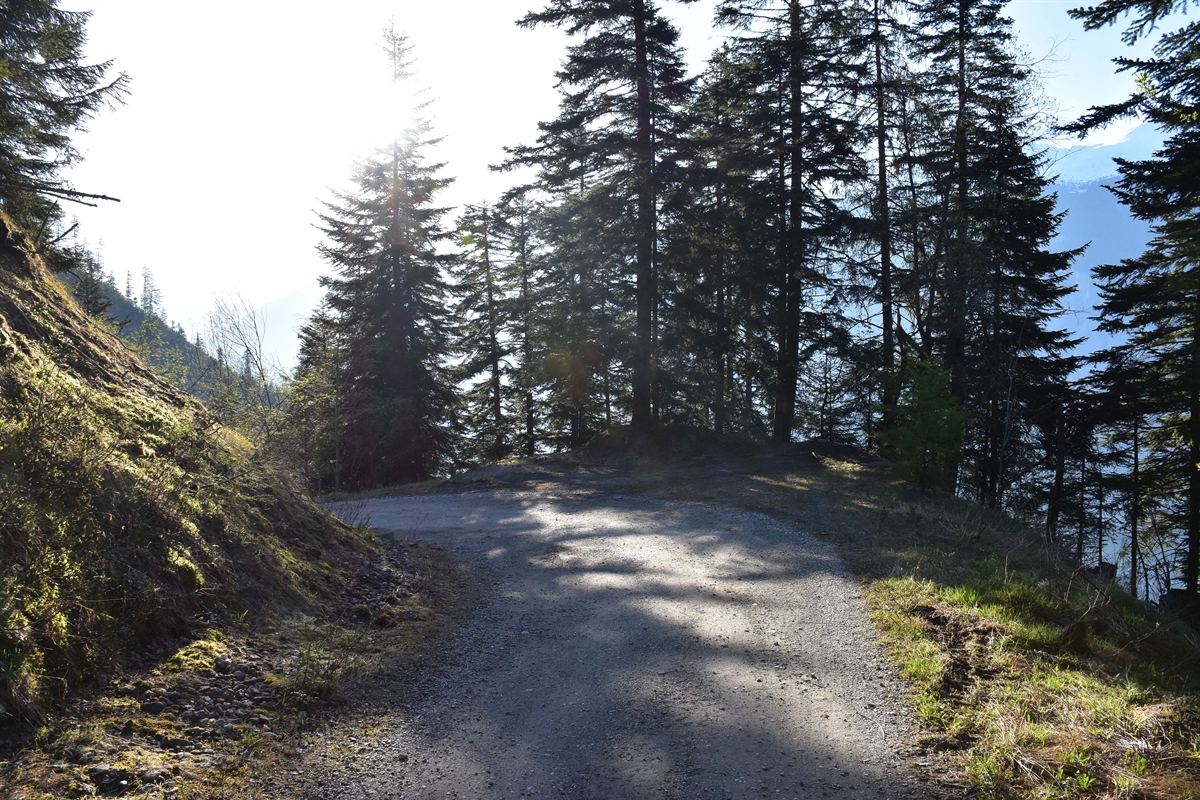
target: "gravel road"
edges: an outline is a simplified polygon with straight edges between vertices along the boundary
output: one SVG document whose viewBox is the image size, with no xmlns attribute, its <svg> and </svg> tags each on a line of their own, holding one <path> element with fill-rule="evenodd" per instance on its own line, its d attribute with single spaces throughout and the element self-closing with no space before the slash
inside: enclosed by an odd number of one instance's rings
<svg viewBox="0 0 1200 800">
<path fill-rule="evenodd" d="M 899 700 L 904 690 L 879 651 L 856 584 L 822 540 L 752 513 L 612 494 L 496 491 L 373 500 L 368 511 L 380 532 L 435 542 L 453 551 L 486 582 L 488 601 L 453 641 L 447 662 L 429 686 L 320 791 L 329 800 L 388 798 L 915 798 L 929 795 L 903 764 L 912 736 L 909 714 Z"/>
</svg>

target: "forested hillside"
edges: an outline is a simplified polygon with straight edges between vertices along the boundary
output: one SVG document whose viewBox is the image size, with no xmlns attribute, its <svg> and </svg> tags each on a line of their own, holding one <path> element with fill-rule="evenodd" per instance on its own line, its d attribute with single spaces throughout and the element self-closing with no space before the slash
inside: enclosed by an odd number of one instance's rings
<svg viewBox="0 0 1200 800">
<path fill-rule="evenodd" d="M 86 65 L 80 57 L 87 14 L 58 10 L 51 2 L 20 2 L 0 7 L 0 53 L 4 66 L 0 101 L 0 449 L 0 721 L 41 725 L 54 705 L 150 646 L 162 647 L 215 622 L 249 612 L 291 614 L 326 596 L 339 583 L 339 565 L 375 547 L 362 532 L 350 530 L 316 507 L 267 454 L 137 357 L 141 351 L 170 379 L 185 379 L 207 357 L 159 319 L 153 296 L 135 308 L 106 285 L 91 254 L 63 242 L 61 201 L 93 202 L 108 198 L 74 189 L 59 179 L 59 170 L 76 156 L 68 135 L 106 102 L 120 101 L 127 79 L 108 76 L 108 64 Z M 54 276 L 69 275 L 71 290 Z"/>
</svg>

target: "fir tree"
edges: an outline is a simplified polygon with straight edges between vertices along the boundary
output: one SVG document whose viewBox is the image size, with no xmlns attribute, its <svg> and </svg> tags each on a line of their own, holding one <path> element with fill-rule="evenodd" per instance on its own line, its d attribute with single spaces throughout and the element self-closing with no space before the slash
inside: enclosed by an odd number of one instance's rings
<svg viewBox="0 0 1200 800">
<path fill-rule="evenodd" d="M 337 483 L 344 488 L 359 488 L 427 479 L 444 468 L 450 449 L 448 426 L 454 396 L 444 362 L 448 351 L 447 289 L 442 275 L 448 257 L 438 252 L 438 244 L 452 236 L 439 222 L 445 211 L 433 205 L 436 192 L 449 181 L 436 173 L 443 165 L 426 163 L 424 151 L 433 144 L 427 122 L 418 120 L 384 149 L 358 163 L 354 174 L 355 192 L 337 194 L 320 216 L 327 241 L 318 248 L 338 274 L 324 280 L 333 325 L 344 343 L 345 363 L 339 375 L 341 430 Z M 398 82 L 408 76 L 407 49 L 403 36 L 388 31 L 384 37 L 393 76 Z"/>
<path fill-rule="evenodd" d="M 462 362 L 460 379 L 472 383 L 462 394 L 463 421 L 468 431 L 468 457 L 492 461 L 506 457 L 512 449 L 512 438 L 506 416 L 507 382 L 508 298 L 511 292 L 500 269 L 496 213 L 489 205 L 468 205 L 459 220 L 457 230 L 460 244 L 464 249 L 453 271 L 458 297 L 455 311 L 459 324 L 457 335 Z"/>
<path fill-rule="evenodd" d="M 849 183 L 861 180 L 866 170 L 855 148 L 855 94 L 863 71 L 852 54 L 845 5 L 826 1 L 805 3 L 795 0 L 745 0 L 724 3 L 719 10 L 720 19 L 746 32 L 733 43 L 733 56 L 744 63 L 744 115 L 738 123 L 758 151 L 754 192 L 757 204 L 745 211 L 765 228 L 756 236 L 768 271 L 763 277 L 771 289 L 773 438 L 780 442 L 790 440 L 795 422 L 802 339 L 810 343 L 822 336 L 830 320 L 820 307 L 819 287 L 824 287 L 831 263 L 841 257 L 830 246 L 848 234 L 852 220 L 840 197 Z"/>
<path fill-rule="evenodd" d="M 1193 22 L 1159 36 L 1152 59 L 1115 59 L 1120 69 L 1139 74 L 1137 93 L 1123 102 L 1094 109 L 1071 128 L 1082 133 L 1123 116 L 1138 115 L 1162 128 L 1168 136 L 1161 150 L 1145 161 L 1119 161 L 1116 194 L 1135 216 L 1153 223 L 1154 236 L 1143 256 L 1096 268 L 1094 274 L 1102 289 L 1101 330 L 1126 334 L 1131 344 L 1146 355 L 1144 365 L 1155 386 L 1155 401 L 1162 404 L 1153 449 L 1161 463 L 1160 484 L 1178 489 L 1177 501 L 1171 504 L 1168 519 L 1183 534 L 1182 580 L 1189 595 L 1200 591 L 1200 472 L 1195 465 L 1200 464 L 1200 258 L 1195 247 L 1200 238 L 1200 183 L 1195 179 L 1200 157 L 1200 77 L 1200 24 Z M 1189 6 L 1182 0 L 1106 0 L 1094 6 L 1071 11 L 1089 30 L 1104 27 L 1129 17 L 1123 39 L 1131 45 L 1155 30 L 1171 13 Z"/>
<path fill-rule="evenodd" d="M 577 211 L 603 221 L 602 258 L 634 278 L 632 351 L 627 359 L 632 373 L 631 421 L 637 425 L 651 422 L 655 392 L 658 216 L 667 156 L 679 135 L 674 112 L 690 93 L 679 52 L 677 31 L 661 14 L 653 0 L 555 0 L 542 11 L 528 14 L 518 24 L 523 26 L 552 25 L 585 38 L 571 46 L 558 76 L 563 95 L 558 119 L 540 125 L 542 133 L 536 146 L 513 148 L 510 164 L 538 164 L 543 188 L 559 193 L 583 184 L 583 191 L 571 199 L 573 204 L 586 196 L 593 202 Z M 574 353 L 572 360 L 596 363 L 596 354 Z M 606 366 L 599 376 L 603 384 L 611 380 L 607 358 L 601 357 Z M 576 385 L 585 376 L 572 367 Z"/>
<path fill-rule="evenodd" d="M 970 418 L 964 439 L 966 490 L 990 508 L 1000 506 L 1013 482 L 1028 475 L 1035 463 L 1026 456 L 1041 402 L 1051 394 L 1049 387 L 1062 384 L 1074 365 L 1065 354 L 1075 343 L 1052 325 L 1063 310 L 1061 299 L 1072 290 L 1064 283 L 1076 251 L 1055 253 L 1048 248 L 1059 223 L 1042 156 L 1035 151 L 1037 109 L 1031 106 L 1032 76 L 1011 55 L 1011 22 L 1000 14 L 1001 4 L 992 0 L 941 0 L 921 6 L 914 43 L 916 57 L 927 64 L 921 80 L 922 92 L 911 112 L 909 218 L 914 230 L 906 279 L 907 308 L 923 338 L 923 353 L 934 356 L 949 372 L 951 391 Z"/>
<path fill-rule="evenodd" d="M 110 62 L 87 64 L 83 57 L 89 13 L 59 9 L 57 0 L 10 0 L 0 5 L 0 62 L 3 66 L 3 90 L 0 94 L 0 201 L 7 212 L 31 230 L 43 229 L 58 214 L 56 200 L 63 199 L 82 201 L 100 196 L 77 191 L 62 180 L 60 172 L 80 158 L 69 137 L 100 109 L 124 99 L 129 79 L 122 73 L 109 80 Z"/>
</svg>

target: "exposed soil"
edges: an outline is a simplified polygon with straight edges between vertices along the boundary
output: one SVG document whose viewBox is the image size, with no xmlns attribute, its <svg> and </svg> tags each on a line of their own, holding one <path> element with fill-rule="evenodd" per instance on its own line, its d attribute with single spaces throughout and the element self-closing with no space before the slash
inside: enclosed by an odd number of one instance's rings
<svg viewBox="0 0 1200 800">
<path fill-rule="evenodd" d="M 477 576 L 487 601 L 448 645 L 443 665 L 422 685 L 409 685 L 360 721 L 362 730 L 315 737 L 302 765 L 310 796 L 335 800 L 450 797 L 709 798 L 768 796 L 807 798 L 910 798 L 938 796 L 940 791 L 909 770 L 915 727 L 902 700 L 905 690 L 877 646 L 858 588 L 825 538 L 821 521 L 807 527 L 749 511 L 629 494 L 694 478 L 694 486 L 720 486 L 723 475 L 747 475 L 746 466 L 701 454 L 665 466 L 650 459 L 616 464 L 548 461 L 490 468 L 442 485 L 437 493 L 371 500 L 366 508 L 380 533 L 435 543 L 449 549 Z M 792 448 L 755 456 L 817 465 L 821 454 Z"/>
</svg>

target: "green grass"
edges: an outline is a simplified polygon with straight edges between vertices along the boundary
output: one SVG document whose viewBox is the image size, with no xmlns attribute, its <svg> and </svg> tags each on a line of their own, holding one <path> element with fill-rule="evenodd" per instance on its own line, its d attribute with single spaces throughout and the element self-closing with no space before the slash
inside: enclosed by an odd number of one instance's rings
<svg viewBox="0 0 1200 800">
<path fill-rule="evenodd" d="M 233 621 L 249 607 L 266 616 L 314 603 L 337 582 L 341 560 L 376 547 L 371 536 L 346 528 L 312 503 L 238 434 L 222 427 L 200 404 L 155 376 L 116 339 L 83 315 L 7 218 L 0 214 L 0 707 L 35 728 L 50 719 L 55 704 L 150 643 L 187 636 L 213 619 Z"/>
<path fill-rule="evenodd" d="M 1183 797 L 1200 795 L 1200 761 L 1195 753 L 1196 723 L 1200 718 L 1196 680 L 1189 670 L 1172 671 L 1166 667 L 1186 657 L 1192 645 L 1182 633 L 1143 614 L 1131 616 L 1129 606 L 1093 590 L 1060 595 L 1056 583 L 1029 573 L 992 574 L 978 571 L 979 583 L 948 586 L 910 575 L 872 580 L 866 595 L 885 642 L 914 691 L 910 701 L 927 728 L 926 744 L 955 752 L 959 766 L 980 797 Z"/>
</svg>

